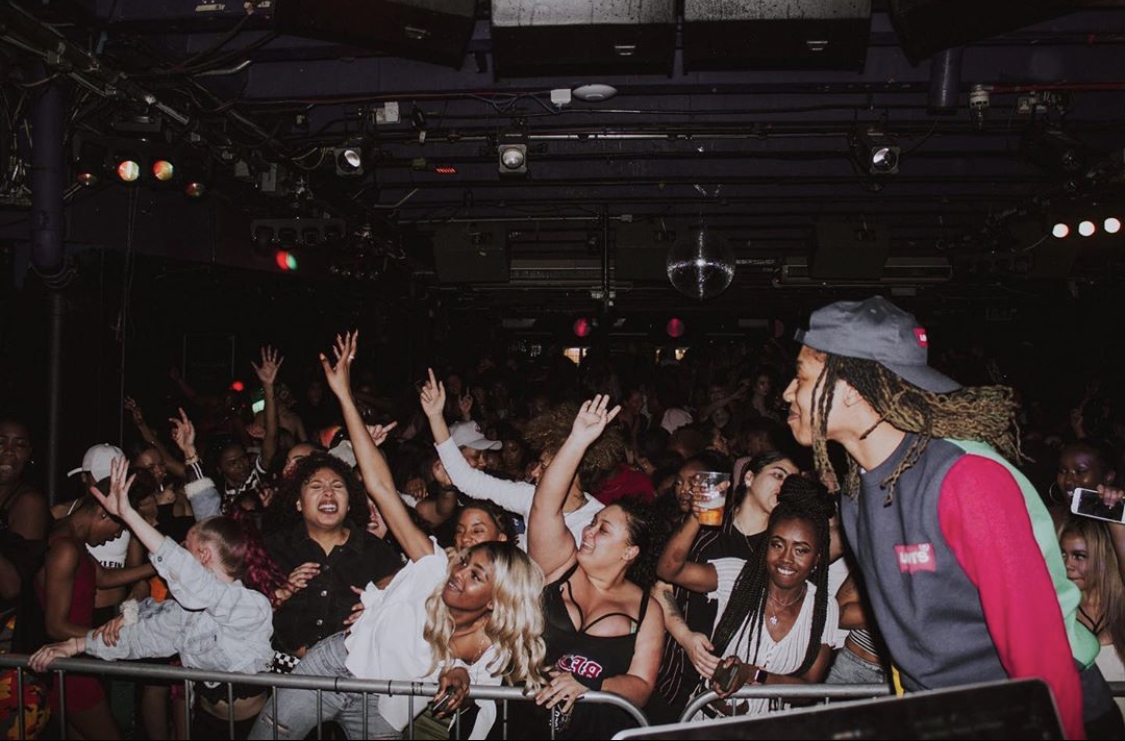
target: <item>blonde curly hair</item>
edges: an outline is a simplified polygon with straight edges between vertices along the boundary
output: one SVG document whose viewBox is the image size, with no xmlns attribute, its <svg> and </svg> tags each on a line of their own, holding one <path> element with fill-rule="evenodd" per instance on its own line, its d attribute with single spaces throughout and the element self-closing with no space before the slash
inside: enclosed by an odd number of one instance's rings
<svg viewBox="0 0 1125 741">
<path fill-rule="evenodd" d="M 509 685 L 525 685 L 529 691 L 535 691 L 548 683 L 543 671 L 545 659 L 544 622 L 540 601 L 545 579 L 540 567 L 513 543 L 497 541 L 477 544 L 468 553 L 484 551 L 493 565 L 493 608 L 484 631 L 497 651 L 497 657 L 487 668 L 493 676 L 500 676 Z M 442 582 L 426 600 L 427 618 L 423 635 L 433 651 L 433 662 L 428 673 L 454 659 L 451 649 L 455 626 L 453 617 L 441 596 L 446 583 Z M 455 563 L 451 561 L 450 572 L 455 568 Z"/>
</svg>

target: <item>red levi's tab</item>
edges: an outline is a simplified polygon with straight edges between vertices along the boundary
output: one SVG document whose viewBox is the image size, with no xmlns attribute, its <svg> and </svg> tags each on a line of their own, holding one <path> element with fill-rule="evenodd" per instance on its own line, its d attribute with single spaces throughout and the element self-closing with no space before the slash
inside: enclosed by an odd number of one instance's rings
<svg viewBox="0 0 1125 741">
<path fill-rule="evenodd" d="M 936 561 L 932 544 L 924 543 L 920 544 L 896 545 L 895 548 L 901 573 L 914 573 L 922 571 L 936 572 Z"/>
<path fill-rule="evenodd" d="M 925 328 L 921 327 L 917 327 L 913 329 L 916 340 L 920 347 L 928 348 L 928 337 Z"/>
</svg>

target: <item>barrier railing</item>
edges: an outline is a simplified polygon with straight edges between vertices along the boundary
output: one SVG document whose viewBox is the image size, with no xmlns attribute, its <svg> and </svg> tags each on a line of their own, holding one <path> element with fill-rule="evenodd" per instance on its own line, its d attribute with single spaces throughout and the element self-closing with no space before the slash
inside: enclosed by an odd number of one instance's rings
<svg viewBox="0 0 1125 741">
<path fill-rule="evenodd" d="M 767 687 L 762 685 L 745 686 L 727 699 L 735 699 L 820 700 L 824 701 L 866 699 L 891 695 L 890 687 L 882 684 L 826 685 L 775 685 Z M 715 692 L 709 690 L 694 696 L 685 708 L 679 719 L 680 722 L 687 722 L 704 707 L 719 698 Z M 1110 689 L 1114 697 L 1125 697 L 1125 682 L 1108 682 Z"/>
<path fill-rule="evenodd" d="M 133 662 L 112 662 L 93 659 L 55 659 L 50 668 L 59 684 L 60 734 L 66 739 L 66 715 L 65 678 L 67 673 L 86 674 L 144 680 L 183 681 L 188 709 L 186 734 L 190 739 L 191 727 L 192 682 L 222 683 L 227 685 L 228 701 L 228 720 L 230 736 L 234 737 L 233 684 L 250 685 L 273 689 L 317 690 L 317 739 L 322 738 L 323 723 L 321 693 L 325 691 L 363 694 L 363 731 L 366 739 L 368 727 L 367 699 L 370 694 L 410 696 L 410 717 L 406 738 L 414 738 L 414 697 L 433 697 L 439 687 L 432 683 L 300 675 L 227 673 Z M 472 686 L 468 698 L 502 702 L 502 711 L 496 721 L 502 725 L 503 738 L 508 739 L 508 703 L 512 701 L 532 701 L 519 687 Z M 640 726 L 650 725 L 643 712 L 623 697 L 609 692 L 591 691 L 579 698 L 579 702 L 613 706 L 627 713 Z M 0 655 L 0 668 L 17 668 L 17 697 L 22 701 L 28 656 L 16 654 Z M 21 708 L 18 717 L 19 738 L 25 738 L 25 718 Z M 455 733 L 460 736 L 461 711 L 457 711 L 454 720 Z M 271 697 L 273 717 L 277 717 L 277 700 L 275 692 Z M 274 739 L 279 734 L 274 723 Z M 551 738 L 555 735 L 552 727 Z"/>
<path fill-rule="evenodd" d="M 890 695 L 890 688 L 884 684 L 821 685 L 775 685 L 769 686 L 759 685 L 745 686 L 727 699 L 824 700 L 845 700 L 864 699 Z M 707 690 L 693 697 L 679 718 L 680 722 L 687 722 L 704 707 L 714 701 L 720 699 L 714 691 Z"/>
</svg>

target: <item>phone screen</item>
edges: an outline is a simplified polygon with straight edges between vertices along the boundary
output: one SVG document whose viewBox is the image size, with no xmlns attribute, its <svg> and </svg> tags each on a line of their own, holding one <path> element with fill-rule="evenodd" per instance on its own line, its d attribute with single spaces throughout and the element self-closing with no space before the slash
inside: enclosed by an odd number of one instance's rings
<svg viewBox="0 0 1125 741">
<path fill-rule="evenodd" d="M 1095 490 L 1083 488 L 1075 488 L 1073 496 L 1071 510 L 1074 514 L 1117 523 L 1125 523 L 1125 500 L 1117 502 L 1112 508 L 1105 505 L 1100 494 Z"/>
<path fill-rule="evenodd" d="M 252 413 L 256 414 L 263 411 L 265 406 L 265 400 L 264 399 L 257 401 L 253 402 L 251 406 Z"/>
</svg>

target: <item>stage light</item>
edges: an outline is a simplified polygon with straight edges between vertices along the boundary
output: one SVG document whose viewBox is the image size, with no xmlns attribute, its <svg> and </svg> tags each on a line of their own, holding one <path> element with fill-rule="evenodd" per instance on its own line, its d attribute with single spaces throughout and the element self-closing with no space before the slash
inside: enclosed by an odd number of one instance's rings
<svg viewBox="0 0 1125 741">
<path fill-rule="evenodd" d="M 898 174 L 901 150 L 890 136 L 875 129 L 861 130 L 853 136 L 852 145 L 853 156 L 862 170 L 873 176 L 883 176 Z"/>
<path fill-rule="evenodd" d="M 1054 225 L 1052 229 L 1052 234 L 1055 238 L 1062 239 L 1066 238 L 1070 232 L 1069 226 L 1065 223 L 1059 222 Z"/>
<path fill-rule="evenodd" d="M 1121 228 L 1121 221 L 1115 217 L 1109 217 L 1104 220 L 1103 227 L 1105 232 L 1109 234 L 1116 234 L 1120 232 Z"/>
<path fill-rule="evenodd" d="M 527 174 L 527 145 L 520 143 L 498 145 L 499 163 L 499 170 L 502 175 Z"/>
<path fill-rule="evenodd" d="M 1092 236 L 1096 231 L 1096 226 L 1092 221 L 1084 220 L 1078 225 L 1078 231 L 1081 236 L 1086 237 Z"/>
<path fill-rule="evenodd" d="M 587 338 L 591 333 L 592 329 L 592 325 L 589 319 L 583 317 L 576 320 L 573 325 L 573 331 L 576 336 L 580 338 Z"/>
<path fill-rule="evenodd" d="M 127 183 L 131 183 L 135 182 L 139 179 L 141 170 L 138 161 L 130 157 L 119 160 L 116 168 L 116 172 L 120 180 Z"/>
<path fill-rule="evenodd" d="M 298 270 L 298 261 L 296 256 L 293 252 L 286 250 L 278 250 L 275 256 L 275 262 L 280 269 L 285 272 L 292 272 Z"/>
<path fill-rule="evenodd" d="M 197 181 L 191 181 L 186 184 L 184 190 L 185 195 L 191 198 L 201 198 L 206 192 L 206 186 L 204 183 Z"/>
<path fill-rule="evenodd" d="M 356 145 L 345 146 L 333 149 L 335 164 L 336 174 L 340 176 L 359 176 L 364 174 L 362 150 L 360 146 Z"/>
<path fill-rule="evenodd" d="M 666 332 L 668 336 L 674 339 L 678 339 L 684 335 L 686 327 L 683 321 L 677 317 L 673 317 L 668 322 L 666 326 Z"/>
<path fill-rule="evenodd" d="M 105 171 L 107 160 L 107 149 L 103 146 L 79 134 L 77 134 L 73 143 L 75 179 L 84 186 L 89 187 L 97 185 Z"/>
<path fill-rule="evenodd" d="M 158 159 L 152 163 L 152 172 L 154 177 L 161 182 L 167 182 L 172 180 L 175 175 L 175 168 L 172 162 L 164 159 Z"/>
<path fill-rule="evenodd" d="M 240 393 L 245 390 L 245 386 L 243 382 L 239 380 L 236 380 L 231 383 L 230 390 Z"/>
</svg>

